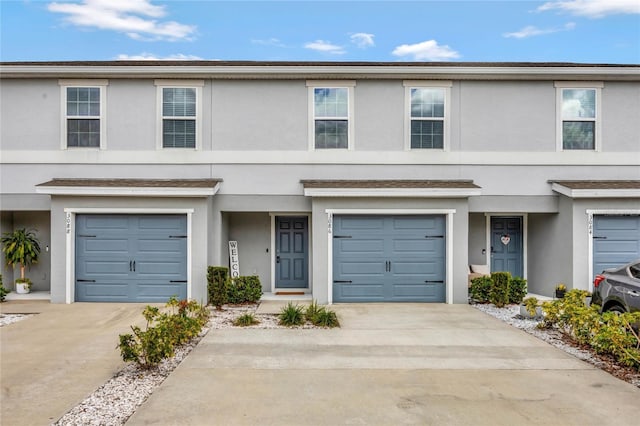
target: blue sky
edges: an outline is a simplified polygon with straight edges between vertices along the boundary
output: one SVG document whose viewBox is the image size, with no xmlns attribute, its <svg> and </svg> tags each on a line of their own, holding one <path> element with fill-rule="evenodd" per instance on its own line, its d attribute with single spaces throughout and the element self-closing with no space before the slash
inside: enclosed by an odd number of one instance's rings
<svg viewBox="0 0 640 426">
<path fill-rule="evenodd" d="M 460 1 L 315 1 L 301 0 L 279 1 L 232 1 L 82 0 L 78 1 L 0 0 L 0 61 L 51 61 L 139 59 L 176 59 L 294 61 L 515 61 L 640 64 L 640 0 Z"/>
</svg>

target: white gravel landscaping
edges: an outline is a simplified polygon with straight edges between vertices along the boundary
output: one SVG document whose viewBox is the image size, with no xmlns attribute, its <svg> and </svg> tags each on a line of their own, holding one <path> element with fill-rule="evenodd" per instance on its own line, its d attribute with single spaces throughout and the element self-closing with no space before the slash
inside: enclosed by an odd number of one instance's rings
<svg viewBox="0 0 640 426">
<path fill-rule="evenodd" d="M 33 314 L 0 314 L 0 327 L 4 326 L 24 320 L 33 316 Z"/>
</svg>

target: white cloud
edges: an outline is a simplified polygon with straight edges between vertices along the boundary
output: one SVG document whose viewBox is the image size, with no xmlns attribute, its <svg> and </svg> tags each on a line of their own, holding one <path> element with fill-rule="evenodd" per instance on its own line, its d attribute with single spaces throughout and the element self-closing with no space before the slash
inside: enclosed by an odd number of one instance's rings
<svg viewBox="0 0 640 426">
<path fill-rule="evenodd" d="M 527 26 L 516 32 L 506 33 L 503 34 L 503 37 L 510 38 L 525 38 L 542 35 L 565 31 L 573 30 L 576 26 L 576 23 L 570 22 L 561 27 L 543 29 L 533 26 Z"/>
<path fill-rule="evenodd" d="M 253 39 L 252 38 L 251 43 L 255 44 L 268 46 L 283 47 L 288 47 L 277 38 L 270 38 L 268 39 Z"/>
<path fill-rule="evenodd" d="M 325 53 L 336 54 L 338 55 L 346 53 L 343 47 L 336 45 L 330 43 L 322 40 L 315 40 L 317 41 L 306 43 L 304 46 L 305 48 Z"/>
<path fill-rule="evenodd" d="M 440 61 L 460 58 L 460 54 L 446 45 L 440 45 L 434 40 L 430 40 L 419 43 L 410 45 L 404 44 L 395 48 L 392 53 L 393 55 L 402 57 L 407 56 L 412 56 L 414 61 Z"/>
<path fill-rule="evenodd" d="M 150 53 L 145 52 L 137 55 L 120 54 L 114 59 L 119 60 L 202 60 L 202 58 L 194 55 L 176 54 L 171 55 L 164 57 L 159 57 L 155 55 Z"/>
<path fill-rule="evenodd" d="M 374 35 L 367 33 L 355 33 L 350 36 L 351 42 L 360 48 L 364 48 L 371 47 L 375 46 L 374 39 Z"/>
<path fill-rule="evenodd" d="M 58 3 L 54 2 L 47 5 L 50 12 L 66 14 L 65 21 L 73 25 L 81 27 L 91 27 L 106 30 L 111 30 L 123 33 L 135 40 L 191 40 L 196 30 L 195 26 L 186 25 L 173 21 L 160 22 L 155 18 L 163 18 L 166 14 L 165 7 L 151 4 L 150 0 L 83 0 L 82 3 Z"/>
<path fill-rule="evenodd" d="M 547 2 L 537 8 L 538 11 L 559 10 L 580 16 L 585 16 L 591 18 L 601 18 L 608 15 L 619 14 L 640 14 L 640 1 L 636 0 L 569 0 L 567 1 L 559 1 Z"/>
</svg>

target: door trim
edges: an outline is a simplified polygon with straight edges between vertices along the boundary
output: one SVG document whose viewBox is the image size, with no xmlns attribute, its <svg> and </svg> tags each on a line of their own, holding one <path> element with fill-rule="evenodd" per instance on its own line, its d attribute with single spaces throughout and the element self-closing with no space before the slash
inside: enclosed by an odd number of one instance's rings
<svg viewBox="0 0 640 426">
<path fill-rule="evenodd" d="M 312 232 L 311 213 L 303 212 L 270 212 L 269 214 L 271 223 L 270 262 L 271 293 L 275 295 L 276 291 L 275 282 L 276 284 L 276 270 L 275 266 L 276 258 L 276 217 L 280 216 L 285 217 L 307 217 L 307 225 L 308 245 L 307 249 L 308 253 L 308 287 L 299 289 L 293 288 L 287 289 L 287 291 L 301 291 L 307 294 L 313 292 L 312 271 L 312 261 L 313 257 L 312 248 Z"/>
<path fill-rule="evenodd" d="M 327 246 L 327 283 L 328 295 L 327 299 L 330 306 L 333 302 L 333 215 L 445 215 L 446 239 L 445 249 L 446 263 L 445 268 L 446 304 L 453 304 L 453 216 L 457 211 L 454 209 L 326 209 L 328 229 Z"/>
<path fill-rule="evenodd" d="M 523 246 L 522 250 L 523 262 L 523 279 L 528 279 L 528 213 L 515 213 L 511 214 L 505 213 L 485 213 L 486 220 L 485 231 L 485 239 L 486 243 L 485 250 L 485 263 L 490 266 L 491 264 L 491 219 L 494 217 L 519 217 L 522 221 L 522 226 L 523 238 L 522 242 Z"/>
<path fill-rule="evenodd" d="M 69 207 L 63 209 L 65 216 L 65 231 L 66 235 L 65 254 L 65 303 L 70 304 L 74 302 L 75 298 L 75 261 L 76 257 L 75 242 L 76 228 L 75 223 L 77 214 L 127 214 L 132 215 L 136 214 L 140 215 L 147 214 L 179 214 L 186 215 L 187 221 L 187 299 L 192 299 L 192 218 L 195 209 L 173 209 L 151 208 L 79 208 Z"/>
<path fill-rule="evenodd" d="M 588 282 L 589 284 L 588 291 L 593 292 L 593 282 L 594 278 L 593 273 L 593 238 L 594 216 L 603 215 L 640 215 L 640 209 L 586 209 L 585 212 L 587 216 L 587 220 L 588 226 L 587 225 L 588 257 Z"/>
</svg>

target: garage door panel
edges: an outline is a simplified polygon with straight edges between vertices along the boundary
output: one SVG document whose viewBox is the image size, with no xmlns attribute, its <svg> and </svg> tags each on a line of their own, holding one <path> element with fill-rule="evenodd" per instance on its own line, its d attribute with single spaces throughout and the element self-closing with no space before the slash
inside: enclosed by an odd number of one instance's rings
<svg viewBox="0 0 640 426">
<path fill-rule="evenodd" d="M 129 275 L 129 262 L 125 260 L 120 260 L 102 261 L 90 259 L 83 261 L 78 265 L 80 273 L 87 276 L 103 275 L 108 276 L 117 276 L 125 278 Z"/>
<path fill-rule="evenodd" d="M 369 230 L 367 231 L 376 230 L 380 230 L 384 229 L 385 222 L 382 217 L 353 216 L 351 217 L 346 216 L 341 218 L 337 227 L 335 231 L 348 231 Z"/>
<path fill-rule="evenodd" d="M 186 241 L 183 241 L 165 238 L 156 238 L 154 239 L 148 238 L 137 240 L 136 248 L 138 253 L 144 254 L 147 253 L 155 253 L 164 257 L 169 257 L 179 255 L 185 252 L 186 245 Z"/>
<path fill-rule="evenodd" d="M 405 301 L 424 302 L 445 300 L 444 281 L 445 223 L 444 216 L 338 216 L 334 216 L 334 247 L 333 256 L 334 302 L 364 302 Z M 441 281 L 442 285 L 438 286 L 425 281 Z"/>
<path fill-rule="evenodd" d="M 613 215 L 609 216 L 601 215 L 594 216 L 593 237 L 593 275 L 599 274 L 605 269 L 617 267 L 623 265 L 636 259 L 640 258 L 640 216 L 628 215 L 630 216 Z"/>
<path fill-rule="evenodd" d="M 119 302 L 147 302 L 166 301 L 171 296 L 175 295 L 186 299 L 187 264 L 186 215 L 101 215 L 77 215 L 76 223 L 76 301 Z"/>
<path fill-rule="evenodd" d="M 130 249 L 128 238 L 120 238 L 116 239 L 108 238 L 91 238 L 87 237 L 83 238 L 82 237 L 78 239 L 79 246 L 78 249 L 88 255 L 94 254 L 102 256 L 112 254 L 128 254 Z"/>
<path fill-rule="evenodd" d="M 338 246 L 340 252 L 347 256 L 351 254 L 370 253 L 384 253 L 385 247 L 385 243 L 383 239 L 375 238 L 364 238 L 360 239 L 339 239 Z"/>
<path fill-rule="evenodd" d="M 338 298 L 346 302 L 379 301 L 384 301 L 385 297 L 384 290 L 384 286 L 381 284 L 345 284 L 338 287 L 339 295 L 338 293 Z"/>
</svg>

